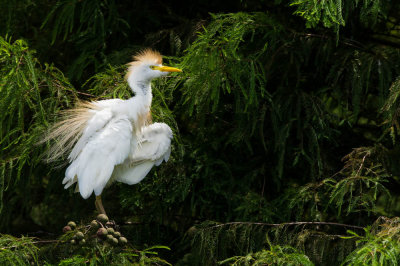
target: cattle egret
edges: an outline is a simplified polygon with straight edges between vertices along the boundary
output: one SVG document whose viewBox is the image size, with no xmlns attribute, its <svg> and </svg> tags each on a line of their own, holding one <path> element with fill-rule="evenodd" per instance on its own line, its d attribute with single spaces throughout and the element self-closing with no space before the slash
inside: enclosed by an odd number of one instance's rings
<svg viewBox="0 0 400 266">
<path fill-rule="evenodd" d="M 80 192 L 81 196 L 86 199 L 94 192 L 96 197 L 95 204 L 99 213 L 106 214 L 101 199 L 101 194 L 104 188 L 115 181 L 131 185 L 140 182 L 148 173 L 154 165 L 158 166 L 169 158 L 171 150 L 172 131 L 166 123 L 153 123 L 149 121 L 152 98 L 151 81 L 152 79 L 164 76 L 171 72 L 183 72 L 179 69 L 162 65 L 162 57 L 158 52 L 148 49 L 134 56 L 134 61 L 130 63 L 126 77 L 128 83 L 135 95 L 128 100 L 114 99 L 80 103 L 75 109 L 65 111 L 63 119 L 52 128 L 45 140 L 54 139 L 54 144 L 50 151 L 50 161 L 58 158 L 67 152 L 69 164 L 62 182 L 66 189 L 77 182 L 76 190 Z"/>
</svg>

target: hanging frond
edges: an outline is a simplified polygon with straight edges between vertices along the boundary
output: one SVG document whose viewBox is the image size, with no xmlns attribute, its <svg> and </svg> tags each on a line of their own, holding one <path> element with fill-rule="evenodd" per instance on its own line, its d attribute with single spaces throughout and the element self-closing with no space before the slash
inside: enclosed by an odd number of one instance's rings
<svg viewBox="0 0 400 266">
<path fill-rule="evenodd" d="M 361 235 L 351 231 L 347 232 L 350 234 L 347 238 L 354 238 L 357 242 L 357 248 L 350 254 L 346 258 L 341 265 L 399 265 L 400 249 L 400 221 L 398 217 L 392 219 L 381 217 L 376 221 L 372 227 L 365 228 L 365 235 Z"/>
<path fill-rule="evenodd" d="M 375 208 L 378 196 L 383 193 L 390 195 L 389 190 L 382 184 L 387 182 L 390 176 L 386 169 L 382 163 L 385 163 L 386 149 L 381 146 L 363 147 L 355 149 L 349 154 L 344 157 L 345 163 L 344 167 L 338 174 L 345 178 L 338 180 L 330 178 L 325 181 L 331 188 L 329 204 L 334 204 L 340 216 L 343 206 L 346 206 L 346 213 L 347 215 L 353 212 L 366 211 L 368 214 L 376 212 Z"/>
<path fill-rule="evenodd" d="M 80 52 L 77 57 L 71 63 L 68 72 L 69 76 L 73 79 L 80 79 L 85 71 L 90 67 L 98 71 L 104 65 L 107 42 L 112 34 L 116 32 L 126 36 L 126 30 L 129 29 L 129 25 L 124 19 L 120 17 L 116 2 L 113 0 L 104 0 L 100 1 L 96 0 L 81 1 L 77 0 L 58 0 L 43 22 L 42 29 L 51 28 L 51 42 L 53 45 L 57 41 L 68 41 L 73 43 L 78 46 Z"/>
<path fill-rule="evenodd" d="M 222 98 L 232 94 L 234 106 L 231 107 L 234 112 L 244 112 L 249 109 L 258 108 L 264 99 L 271 98 L 265 86 L 266 82 L 262 64 L 258 58 L 267 50 L 268 41 L 250 52 L 243 49 L 246 42 L 254 42 L 255 36 L 269 33 L 258 27 L 258 23 L 272 24 L 272 19 L 262 15 L 252 15 L 241 13 L 224 15 L 214 15 L 214 20 L 204 31 L 200 33 L 197 39 L 190 47 L 182 63 L 182 68 L 193 75 L 185 82 L 183 91 L 190 114 L 194 113 L 199 114 L 213 112 L 223 103 Z M 276 35 L 280 28 L 271 29 Z"/>
<path fill-rule="evenodd" d="M 43 130 L 54 118 L 54 114 L 64 107 L 70 105 L 75 93 L 73 88 L 58 69 L 51 65 L 41 66 L 24 41 L 19 40 L 12 43 L 10 39 L 0 38 L 0 109 L 1 115 L 0 124 L 0 197 L 8 187 L 12 187 L 23 178 L 25 183 L 29 179 L 42 158 L 43 149 L 35 146 L 43 134 Z M 0 212 L 4 205 L 1 196 L 0 198 Z M 6 223 L 8 219 L 3 219 L 2 223 Z"/>
<path fill-rule="evenodd" d="M 218 262 L 223 263 L 244 263 L 249 258 L 248 265 L 258 265 L 256 261 L 265 259 L 264 264 L 268 260 L 272 260 L 274 256 L 279 261 L 283 262 L 287 259 L 287 263 L 293 263 L 297 259 L 304 259 L 309 263 L 313 262 L 317 265 L 321 265 L 326 263 L 341 262 L 351 251 L 354 247 L 354 240 L 350 239 L 341 239 L 337 232 L 344 232 L 346 228 L 351 228 L 358 231 L 362 230 L 362 227 L 333 223 L 315 222 L 294 222 L 290 223 L 274 224 L 250 222 L 234 222 L 223 224 L 208 221 L 190 228 L 187 233 L 187 237 L 192 240 L 191 258 L 202 265 L 214 264 Z M 326 256 L 327 253 L 331 252 L 335 248 L 334 259 Z M 329 231 L 336 232 L 333 234 L 328 233 Z M 332 226 L 336 227 L 335 231 L 331 226 Z"/>
<path fill-rule="evenodd" d="M 325 0 L 321 1 L 307 0 L 293 0 L 290 4 L 291 6 L 295 6 L 298 8 L 294 13 L 301 16 L 306 19 L 306 25 L 309 27 L 315 27 L 321 20 L 325 27 L 336 27 L 345 25 L 342 12 L 343 6 L 342 0 Z"/>
<path fill-rule="evenodd" d="M 340 26 L 345 26 L 345 22 L 350 15 L 354 15 L 355 10 L 359 10 L 360 21 L 367 25 L 374 25 L 381 17 L 386 15 L 385 12 L 387 12 L 386 7 L 387 7 L 385 1 L 375 0 L 353 0 L 349 1 L 337 0 L 291 0 L 289 5 L 297 7 L 294 14 L 301 16 L 306 20 L 307 27 L 314 27 L 321 22 L 326 27 L 330 28 L 333 27 L 337 33 Z"/>
<path fill-rule="evenodd" d="M 306 255 L 300 252 L 294 248 L 290 246 L 286 246 L 274 245 L 268 240 L 269 249 L 264 249 L 260 251 L 253 253 L 248 254 L 244 256 L 235 256 L 219 262 L 221 265 L 229 263 L 229 265 L 235 266 L 244 265 L 253 265 L 251 266 L 260 265 L 299 265 L 310 266 L 314 265 Z"/>
<path fill-rule="evenodd" d="M 392 139 L 393 144 L 397 143 L 396 142 L 396 138 L 400 133 L 400 103 L 399 99 L 400 93 L 400 77 L 396 77 L 398 78 L 391 84 L 389 95 L 383 107 L 382 106 L 382 111 L 386 117 L 385 123 L 389 126 L 387 131 Z"/>
</svg>

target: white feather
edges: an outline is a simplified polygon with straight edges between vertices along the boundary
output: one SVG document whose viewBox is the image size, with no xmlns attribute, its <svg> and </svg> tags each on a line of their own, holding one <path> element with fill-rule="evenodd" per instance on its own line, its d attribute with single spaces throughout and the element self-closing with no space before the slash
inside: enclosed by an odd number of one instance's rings
<svg viewBox="0 0 400 266">
<path fill-rule="evenodd" d="M 167 161 L 170 154 L 170 147 L 172 136 L 172 132 L 168 125 L 161 123 L 155 123 L 143 128 L 142 133 L 142 140 L 141 145 L 138 145 L 131 150 L 129 157 L 122 165 L 116 167 L 113 177 L 116 181 L 128 184 L 135 184 L 141 181 L 148 173 L 154 165 L 159 165 L 163 160 Z"/>
<path fill-rule="evenodd" d="M 136 184 L 143 180 L 149 172 L 154 165 L 154 161 L 146 161 L 134 166 L 127 164 L 120 165 L 116 167 L 113 175 L 116 176 L 115 179 L 116 181 L 124 183 L 130 185 Z"/>
<path fill-rule="evenodd" d="M 87 125 L 82 135 L 72 150 L 68 158 L 71 161 L 75 160 L 85 146 L 88 142 L 90 137 L 92 137 L 96 132 L 97 131 L 101 129 L 109 122 L 112 117 L 112 113 L 110 109 L 109 108 L 98 111 L 93 110 L 94 114 L 92 118 L 87 122 Z"/>
<path fill-rule="evenodd" d="M 96 195 L 100 195 L 110 178 L 114 169 L 114 166 L 122 163 L 129 155 L 132 136 L 132 127 L 131 123 L 126 116 L 121 116 L 112 119 L 102 128 L 90 136 L 76 158 L 67 169 L 65 178 L 63 182 L 68 187 L 74 183 L 76 178 L 79 184 L 79 190 L 83 198 L 88 198 L 94 190 Z"/>
<path fill-rule="evenodd" d="M 146 111 L 146 105 L 135 102 L 133 98 L 127 101 L 119 100 L 110 100 L 95 102 L 99 110 L 90 110 L 95 113 L 88 122 L 86 127 L 81 137 L 74 147 L 69 156 L 71 163 L 66 171 L 63 183 L 66 189 L 78 181 L 79 191 L 83 198 L 88 198 L 94 191 L 97 196 L 101 194 L 105 186 L 115 180 L 121 182 L 129 184 L 135 184 L 141 181 L 148 173 L 154 165 L 158 166 L 163 160 L 167 161 L 170 154 L 170 147 L 172 136 L 172 132 L 168 125 L 161 123 L 155 123 L 141 129 L 141 133 L 138 137 L 132 127 L 132 124 L 138 116 L 131 116 L 122 114 L 132 112 L 137 113 Z M 138 138 L 142 139 L 140 145 L 138 143 Z"/>
</svg>

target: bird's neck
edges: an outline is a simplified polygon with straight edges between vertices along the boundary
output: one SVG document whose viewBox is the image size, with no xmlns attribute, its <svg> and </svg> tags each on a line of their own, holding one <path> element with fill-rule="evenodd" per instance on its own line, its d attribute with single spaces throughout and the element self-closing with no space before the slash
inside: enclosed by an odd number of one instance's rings
<svg viewBox="0 0 400 266">
<path fill-rule="evenodd" d="M 135 94 L 135 96 L 126 101 L 125 107 L 126 113 L 135 126 L 137 130 L 141 129 L 145 122 L 145 118 L 147 117 L 149 113 L 152 100 L 151 81 L 136 80 L 133 78 L 129 78 L 128 81 L 130 87 Z"/>
<path fill-rule="evenodd" d="M 136 95 L 130 99 L 136 103 L 134 104 L 139 104 L 144 106 L 145 107 L 150 108 L 152 99 L 151 80 L 137 80 L 133 77 L 132 76 L 128 79 L 128 83 L 130 87 L 135 94 Z"/>
</svg>

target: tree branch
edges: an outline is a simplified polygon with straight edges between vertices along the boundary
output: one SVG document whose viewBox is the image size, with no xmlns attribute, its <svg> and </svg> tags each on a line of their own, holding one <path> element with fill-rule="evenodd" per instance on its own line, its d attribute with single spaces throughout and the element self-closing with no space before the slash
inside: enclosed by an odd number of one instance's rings
<svg viewBox="0 0 400 266">
<path fill-rule="evenodd" d="M 279 226 L 302 225 L 329 225 L 336 226 L 345 227 L 363 230 L 364 228 L 360 226 L 351 225 L 339 223 L 331 222 L 292 222 L 277 224 L 266 223 L 254 222 L 230 222 L 228 223 L 220 224 L 212 226 L 206 228 L 204 229 L 209 229 L 226 226 L 231 225 L 253 225 L 272 226 L 272 227 Z"/>
</svg>

